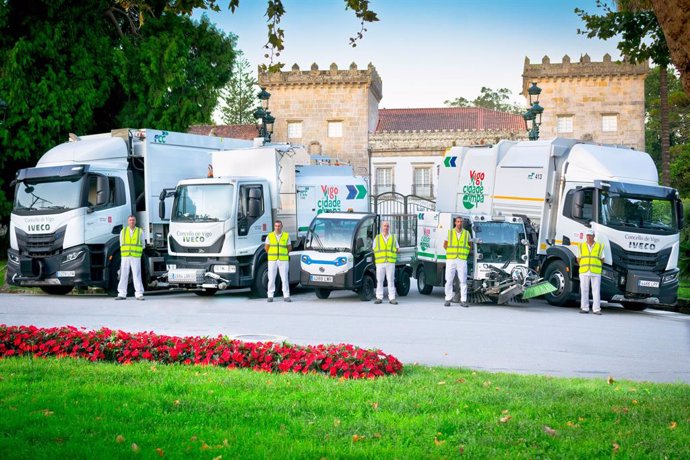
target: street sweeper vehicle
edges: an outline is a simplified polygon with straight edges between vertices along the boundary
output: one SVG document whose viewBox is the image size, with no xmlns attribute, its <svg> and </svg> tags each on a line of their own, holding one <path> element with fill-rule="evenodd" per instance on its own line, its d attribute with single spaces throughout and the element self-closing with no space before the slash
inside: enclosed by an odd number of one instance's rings
<svg viewBox="0 0 690 460">
<path fill-rule="evenodd" d="M 48 294 L 67 294 L 75 287 L 100 287 L 115 295 L 117 290 L 120 255 L 119 235 L 130 214 L 136 215 L 138 226 L 144 229 L 145 245 L 142 263 L 143 281 L 146 286 L 160 274 L 165 272 L 163 257 L 166 252 L 167 221 L 158 217 L 157 207 L 158 197 L 162 189 L 174 186 L 180 179 L 205 174 L 210 158 L 210 151 L 235 148 L 251 145 L 250 141 L 196 135 L 148 129 L 135 130 L 123 129 L 106 133 L 79 137 L 71 135 L 72 140 L 56 146 L 43 155 L 36 166 L 19 170 L 16 175 L 15 195 L 10 223 L 7 280 L 10 285 L 39 287 Z"/>
<path fill-rule="evenodd" d="M 311 164 L 311 159 L 305 149 L 287 144 L 270 144 L 250 148 L 213 152 L 211 177 L 182 180 L 175 187 L 162 193 L 160 198 L 174 197 L 170 215 L 169 249 L 166 258 L 167 272 L 159 281 L 160 286 L 193 290 L 197 295 L 210 296 L 223 289 L 249 287 L 258 297 L 266 297 L 268 284 L 268 258 L 265 249 L 266 238 L 273 229 L 275 220 L 281 220 L 285 231 L 290 235 L 293 252 L 290 258 L 289 278 L 292 285 L 299 283 L 299 252 L 312 219 L 321 213 L 345 210 L 368 211 L 369 199 L 365 180 L 354 175 L 352 167 L 348 165 Z M 168 215 L 163 204 L 160 215 Z"/>
<path fill-rule="evenodd" d="M 390 224 L 390 234 L 395 236 L 400 247 L 397 256 L 394 279 L 397 294 L 404 297 L 409 293 L 412 270 L 410 264 L 415 249 L 416 215 L 380 215 L 372 213 L 339 212 L 320 214 L 313 219 L 306 235 L 304 250 L 301 254 L 301 285 L 315 288 L 316 296 L 321 299 L 327 299 L 333 290 L 351 290 L 356 292 L 361 300 L 366 301 L 370 300 L 375 296 L 376 276 L 373 248 L 374 237 L 379 234 L 381 223 L 387 220 Z"/>
<path fill-rule="evenodd" d="M 471 147 L 455 147 L 447 151 L 439 177 L 438 210 L 471 216 L 482 215 L 508 218 L 521 217 L 527 231 L 534 230 L 533 249 L 536 257 L 528 259 L 535 270 L 557 289 L 545 296 L 552 305 L 564 305 L 579 295 L 577 255 L 587 229 L 595 230 L 597 241 L 604 244 L 604 260 L 601 288 L 601 300 L 621 303 L 626 309 L 643 310 L 647 305 L 676 303 L 679 282 L 679 232 L 683 225 L 682 203 L 676 189 L 658 185 L 658 173 L 653 161 L 647 153 L 619 146 L 599 145 L 570 139 L 556 138 L 551 140 L 529 141 L 502 141 L 493 146 Z"/>
</svg>

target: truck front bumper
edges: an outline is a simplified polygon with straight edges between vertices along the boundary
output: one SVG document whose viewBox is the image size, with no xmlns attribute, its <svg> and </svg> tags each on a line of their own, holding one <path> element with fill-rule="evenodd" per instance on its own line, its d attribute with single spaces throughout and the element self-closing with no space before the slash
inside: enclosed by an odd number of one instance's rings
<svg viewBox="0 0 690 460">
<path fill-rule="evenodd" d="M 355 289 L 353 278 L 353 269 L 348 270 L 347 272 L 333 275 L 328 275 L 312 274 L 302 269 L 300 272 L 300 285 L 307 287 L 337 290 L 350 290 Z"/>
<path fill-rule="evenodd" d="M 623 276 L 617 273 L 612 276 L 606 272 L 602 275 L 601 286 L 601 299 L 613 302 L 633 302 L 651 305 L 674 305 L 677 301 L 677 296 L 679 285 L 679 271 L 675 269 L 661 274 L 650 272 L 630 270 Z"/>
<path fill-rule="evenodd" d="M 21 286 L 86 286 L 95 285 L 91 279 L 91 256 L 88 246 L 80 245 L 46 257 L 31 257 L 24 255 L 13 249 L 8 249 L 7 281 L 10 285 Z"/>
<path fill-rule="evenodd" d="M 165 258 L 167 272 L 166 270 L 167 282 L 171 287 L 187 289 L 201 289 L 199 288 L 224 290 L 230 287 L 241 287 L 239 261 L 234 258 L 222 257 L 211 260 L 205 259 L 197 261 L 190 258 L 169 256 Z"/>
</svg>

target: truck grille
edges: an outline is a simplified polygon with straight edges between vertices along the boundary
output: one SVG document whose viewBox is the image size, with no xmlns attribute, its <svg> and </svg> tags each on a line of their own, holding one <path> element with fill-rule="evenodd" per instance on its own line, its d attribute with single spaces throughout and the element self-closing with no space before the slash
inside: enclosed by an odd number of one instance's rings
<svg viewBox="0 0 690 460">
<path fill-rule="evenodd" d="M 54 255 L 59 254 L 62 250 L 66 226 L 58 228 L 54 233 L 38 234 L 29 234 L 21 230 L 15 228 L 16 237 L 21 254 L 36 258 L 48 257 Z"/>
<path fill-rule="evenodd" d="M 657 272 L 661 272 L 665 271 L 671 254 L 671 247 L 655 253 L 648 253 L 627 251 L 617 244 L 611 243 L 612 257 L 614 267 L 618 265 L 632 269 L 637 269 Z"/>
</svg>

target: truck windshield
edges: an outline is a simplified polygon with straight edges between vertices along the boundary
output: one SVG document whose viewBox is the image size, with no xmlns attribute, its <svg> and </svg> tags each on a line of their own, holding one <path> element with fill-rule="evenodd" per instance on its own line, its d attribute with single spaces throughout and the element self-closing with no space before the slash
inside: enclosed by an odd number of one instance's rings
<svg viewBox="0 0 690 460">
<path fill-rule="evenodd" d="M 488 263 L 504 263 L 508 261 L 516 262 L 521 261 L 520 257 L 525 251 L 525 246 L 519 243 L 525 236 L 524 225 L 519 223 L 497 222 L 487 222 L 483 223 L 476 223 L 473 225 L 475 237 L 481 241 L 478 245 L 478 249 L 482 255 L 481 262 Z"/>
<path fill-rule="evenodd" d="M 233 201 L 234 186 L 230 184 L 199 184 L 197 185 L 183 185 L 178 187 L 176 197 L 174 201 L 171 220 L 174 222 L 213 222 L 224 221 L 230 218 Z"/>
<path fill-rule="evenodd" d="M 18 183 L 15 190 L 14 212 L 21 214 L 25 214 L 50 211 L 51 212 L 57 212 L 79 208 L 83 206 L 83 177 L 72 180 L 52 181 L 45 182 L 23 181 Z"/>
<path fill-rule="evenodd" d="M 674 203 L 670 200 L 659 198 L 643 197 L 610 193 L 602 189 L 600 196 L 600 206 L 599 223 L 618 230 L 642 233 L 673 234 L 678 232 L 677 218 Z"/>
<path fill-rule="evenodd" d="M 312 223 L 308 232 L 306 242 L 307 249 L 334 251 L 352 251 L 352 245 L 354 233 L 360 221 L 355 219 L 324 219 L 316 218 Z"/>
</svg>

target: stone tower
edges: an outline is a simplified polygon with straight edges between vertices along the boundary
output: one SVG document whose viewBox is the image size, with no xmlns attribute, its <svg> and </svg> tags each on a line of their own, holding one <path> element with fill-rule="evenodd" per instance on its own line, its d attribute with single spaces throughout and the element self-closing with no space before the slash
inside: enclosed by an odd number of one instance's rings
<svg viewBox="0 0 690 460">
<path fill-rule="evenodd" d="M 598 143 L 617 144 L 629 146 L 641 150 L 645 150 L 645 104 L 644 81 L 648 72 L 648 63 L 634 64 L 623 62 L 612 62 L 610 54 L 604 55 L 602 62 L 593 62 L 586 53 L 578 62 L 571 62 L 570 57 L 565 55 L 560 63 L 551 63 L 548 56 L 543 57 L 541 64 L 531 64 L 528 58 L 525 58 L 523 74 L 523 95 L 528 98 L 527 90 L 531 82 L 536 82 L 541 89 L 540 104 L 544 109 L 539 139 L 548 139 L 558 136 L 593 141 Z"/>
<path fill-rule="evenodd" d="M 277 142 L 288 142 L 305 145 L 311 154 L 320 154 L 353 164 L 358 175 L 369 175 L 369 163 L 368 146 L 369 134 L 375 130 L 378 119 L 378 104 L 382 97 L 382 82 L 374 66 L 370 64 L 366 69 L 359 69 L 353 62 L 347 70 L 339 70 L 336 64 L 331 64 L 329 70 L 321 70 L 313 63 L 309 71 L 301 71 L 296 63 L 290 71 L 271 73 L 259 73 L 259 84 L 271 93 L 269 111 L 276 117 L 273 140 Z"/>
</svg>

